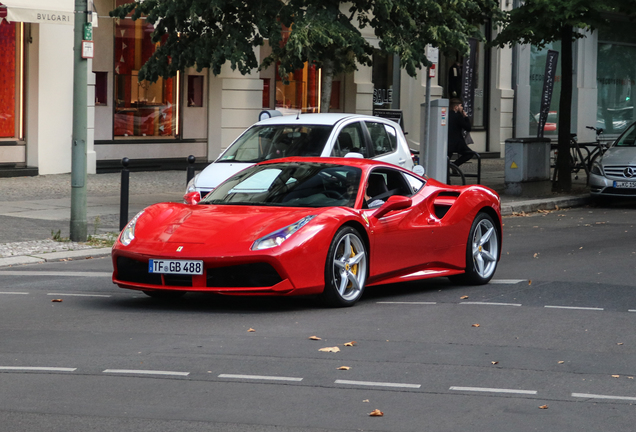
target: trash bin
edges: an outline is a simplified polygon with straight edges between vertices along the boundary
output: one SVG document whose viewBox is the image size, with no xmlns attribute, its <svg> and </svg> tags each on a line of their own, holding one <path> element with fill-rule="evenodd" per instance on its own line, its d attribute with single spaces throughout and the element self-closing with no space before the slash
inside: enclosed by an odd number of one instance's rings
<svg viewBox="0 0 636 432">
<path fill-rule="evenodd" d="M 504 172 L 505 194 L 517 196 L 539 196 L 551 193 L 550 170 L 550 138 L 514 138 L 505 140 L 505 168 Z"/>
</svg>

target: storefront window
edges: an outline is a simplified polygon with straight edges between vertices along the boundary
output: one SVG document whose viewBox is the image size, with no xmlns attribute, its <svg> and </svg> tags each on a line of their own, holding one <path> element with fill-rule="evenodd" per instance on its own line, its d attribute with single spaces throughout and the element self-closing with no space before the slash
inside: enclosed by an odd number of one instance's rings
<svg viewBox="0 0 636 432">
<path fill-rule="evenodd" d="M 22 139 L 22 111 L 23 95 L 22 88 L 23 84 L 22 73 L 23 62 L 22 35 L 22 23 L 10 23 L 5 20 L 0 19 L 0 138 Z"/>
<path fill-rule="evenodd" d="M 276 79 L 276 108 L 284 112 L 287 110 L 295 112 L 312 113 L 319 112 L 319 76 L 318 69 L 313 65 L 309 66 L 306 62 L 304 69 L 297 69 L 294 73 L 289 74 L 288 78 L 289 84 L 285 84 L 277 72 Z M 336 85 L 335 80 L 332 84 Z"/>
<path fill-rule="evenodd" d="M 610 28 L 599 30 L 599 36 L 597 64 L 597 122 L 596 126 L 604 129 L 605 134 L 619 134 L 636 119 L 634 110 L 633 91 L 636 87 L 636 35 L 633 31 L 633 25 L 628 22 L 614 22 Z"/>
<path fill-rule="evenodd" d="M 561 51 L 561 42 L 557 41 L 546 45 L 543 50 L 531 45 L 530 72 L 530 115 L 528 120 L 529 124 L 529 132 L 530 136 L 537 136 L 537 132 L 543 87 L 546 62 L 548 50 Z M 558 109 L 560 97 L 561 85 L 561 56 L 559 55 L 557 66 L 557 74 L 555 78 L 551 102 L 547 120 L 544 129 L 544 137 L 555 136 L 558 134 Z"/>
<path fill-rule="evenodd" d="M 150 57 L 158 46 L 152 42 L 151 37 L 154 27 L 142 18 L 135 21 L 128 19 L 118 20 L 115 27 L 115 54 L 114 58 L 115 90 L 114 137 L 174 137 L 179 134 L 177 130 L 178 120 L 178 78 L 159 78 L 158 82 L 138 81 L 138 72 L 141 67 Z M 116 5 L 128 3 L 128 0 L 117 0 Z"/>
<path fill-rule="evenodd" d="M 374 109 L 399 109 L 400 105 L 399 97 L 400 77 L 400 70 L 398 58 L 378 50 L 373 53 L 372 80 L 374 86 L 373 101 L 373 105 Z"/>
</svg>

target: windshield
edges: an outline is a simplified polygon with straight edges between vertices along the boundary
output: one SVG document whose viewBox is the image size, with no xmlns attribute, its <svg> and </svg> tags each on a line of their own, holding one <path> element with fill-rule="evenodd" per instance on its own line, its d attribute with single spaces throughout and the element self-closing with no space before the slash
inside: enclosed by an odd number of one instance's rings
<svg viewBox="0 0 636 432">
<path fill-rule="evenodd" d="M 292 156 L 320 156 L 324 148 L 333 127 L 321 125 L 265 125 L 252 127 L 248 130 L 233 143 L 217 162 L 238 162 L 255 163 L 266 160 Z"/>
<path fill-rule="evenodd" d="M 355 167 L 318 163 L 304 163 L 290 162 L 251 167 L 234 176 L 207 195 L 200 203 L 205 204 L 252 205 L 298 207 L 317 207 L 340 206 L 353 207 L 358 191 L 362 170 Z"/>
<path fill-rule="evenodd" d="M 620 147 L 635 146 L 636 138 L 636 123 L 630 126 L 619 138 L 614 145 Z"/>
</svg>

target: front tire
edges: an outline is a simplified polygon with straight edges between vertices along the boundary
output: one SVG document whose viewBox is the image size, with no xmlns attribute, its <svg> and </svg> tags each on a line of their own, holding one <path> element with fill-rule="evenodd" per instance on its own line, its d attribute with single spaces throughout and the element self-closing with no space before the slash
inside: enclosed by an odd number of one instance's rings
<svg viewBox="0 0 636 432">
<path fill-rule="evenodd" d="M 499 252 L 500 235 L 498 226 L 494 221 L 491 216 L 484 212 L 480 212 L 473 222 L 468 239 L 466 250 L 466 270 L 464 274 L 454 276 L 450 278 L 453 282 L 471 285 L 480 285 L 488 283 L 495 273 L 498 262 Z"/>
<path fill-rule="evenodd" d="M 351 227 L 344 226 L 337 232 L 330 246 L 325 267 L 325 287 L 321 297 L 326 305 L 332 307 L 346 307 L 354 305 L 363 294 L 368 272 L 368 255 L 364 241 L 357 230 Z"/>
</svg>

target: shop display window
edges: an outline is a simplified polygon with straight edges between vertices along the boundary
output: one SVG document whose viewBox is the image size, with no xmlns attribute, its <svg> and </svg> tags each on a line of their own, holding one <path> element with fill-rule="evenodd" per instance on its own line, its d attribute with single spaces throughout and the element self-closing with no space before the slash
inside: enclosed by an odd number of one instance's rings
<svg viewBox="0 0 636 432">
<path fill-rule="evenodd" d="M 0 138 L 22 139 L 22 129 L 23 81 L 22 70 L 23 64 L 22 23 L 10 23 L 5 20 L 0 19 Z"/>
<path fill-rule="evenodd" d="M 289 84 L 285 84 L 277 72 L 276 79 L 276 109 L 283 111 L 287 110 L 296 112 L 311 113 L 319 112 L 319 82 L 320 76 L 315 65 L 310 65 L 306 62 L 304 68 L 289 74 L 288 78 Z"/>
<path fill-rule="evenodd" d="M 114 83 L 115 87 L 114 116 L 114 134 L 115 138 L 128 137 L 174 137 L 179 134 L 177 130 L 178 120 L 178 77 L 165 79 L 161 78 L 156 82 L 138 81 L 138 72 L 142 65 L 147 61 L 157 48 L 156 44 L 152 42 L 151 37 L 154 27 L 142 18 L 135 21 L 128 19 L 121 19 L 116 22 L 115 29 Z M 117 6 L 128 2 L 123 0 L 117 0 Z"/>
<path fill-rule="evenodd" d="M 599 34 L 597 65 L 597 121 L 595 127 L 604 128 L 604 135 L 616 135 L 622 133 L 636 118 L 636 112 L 634 108 L 634 96 L 631 90 L 636 90 L 636 69 L 634 65 L 636 61 L 636 35 L 632 30 L 633 24 L 627 21 L 614 21 L 611 27 L 600 29 Z"/>
<path fill-rule="evenodd" d="M 96 80 L 95 89 L 95 106 L 107 106 L 107 100 L 108 76 L 108 72 L 95 72 L 95 82 Z"/>
<path fill-rule="evenodd" d="M 203 107 L 203 94 L 204 76 L 200 75 L 189 75 L 188 78 L 188 94 L 187 92 L 188 107 Z"/>
</svg>

